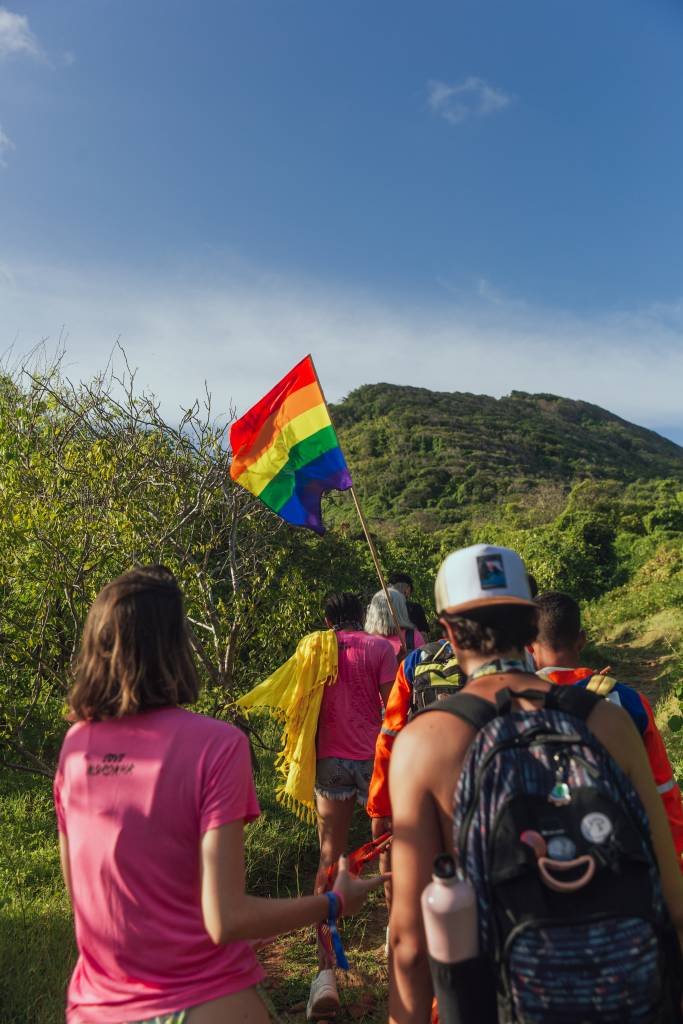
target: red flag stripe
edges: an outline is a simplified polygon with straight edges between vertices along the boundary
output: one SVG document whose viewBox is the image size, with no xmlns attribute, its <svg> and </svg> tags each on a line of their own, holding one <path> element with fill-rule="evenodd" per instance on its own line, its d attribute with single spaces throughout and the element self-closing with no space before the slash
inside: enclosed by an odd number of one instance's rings
<svg viewBox="0 0 683 1024">
<path fill-rule="evenodd" d="M 233 424 L 230 431 L 230 440 L 233 453 L 237 455 L 245 446 L 248 450 L 258 439 L 260 432 L 267 422 L 278 410 L 289 395 L 310 384 L 318 382 L 311 358 L 307 356 L 298 364 L 240 419 Z"/>
<path fill-rule="evenodd" d="M 237 481 L 243 472 L 258 461 L 276 441 L 283 428 L 293 419 L 317 407 L 325 408 L 321 391 L 316 381 L 288 394 L 280 406 L 268 417 L 250 443 L 238 452 L 234 453 L 230 471 L 231 477 Z"/>
</svg>

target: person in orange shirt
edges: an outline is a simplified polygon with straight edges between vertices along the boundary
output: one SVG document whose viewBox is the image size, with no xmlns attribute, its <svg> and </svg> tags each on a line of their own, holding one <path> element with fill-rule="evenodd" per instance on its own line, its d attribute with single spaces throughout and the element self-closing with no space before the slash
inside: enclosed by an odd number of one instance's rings
<svg viewBox="0 0 683 1024">
<path fill-rule="evenodd" d="M 410 652 L 400 664 L 386 707 L 381 730 L 376 742 L 374 764 L 366 809 L 371 821 L 374 839 L 392 830 L 392 816 L 389 792 L 389 763 L 395 739 L 415 712 L 443 696 L 448 696 L 461 687 L 464 679 L 448 640 L 441 639 Z M 380 856 L 380 869 L 384 874 L 390 870 L 390 852 Z M 387 906 L 391 904 L 391 881 L 384 884 Z"/>
<path fill-rule="evenodd" d="M 391 813 L 388 783 L 388 765 L 395 738 L 415 712 L 441 696 L 447 696 L 462 686 L 463 678 L 448 640 L 442 639 L 423 646 L 413 651 L 400 663 L 386 708 L 382 726 L 376 745 L 373 772 L 366 809 L 368 814 L 373 820 L 373 835 L 381 835 L 390 827 Z"/>
<path fill-rule="evenodd" d="M 530 647 L 539 676 L 557 684 L 582 686 L 604 696 L 608 700 L 620 705 L 629 713 L 642 737 L 657 788 L 663 802 L 681 867 L 683 873 L 683 806 L 680 790 L 673 773 L 664 742 L 656 724 L 652 708 L 646 697 L 631 687 L 616 681 L 613 677 L 582 666 L 581 655 L 586 642 L 586 636 L 581 624 L 579 605 L 569 595 L 555 591 L 549 591 L 535 598 L 538 609 L 538 637 Z"/>
</svg>

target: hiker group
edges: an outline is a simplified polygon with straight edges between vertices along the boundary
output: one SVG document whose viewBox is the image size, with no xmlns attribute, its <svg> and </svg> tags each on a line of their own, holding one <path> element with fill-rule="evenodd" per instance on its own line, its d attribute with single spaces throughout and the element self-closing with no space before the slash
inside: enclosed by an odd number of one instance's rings
<svg viewBox="0 0 683 1024">
<path fill-rule="evenodd" d="M 285 900 L 247 894 L 243 826 L 260 816 L 247 737 L 235 726 L 182 708 L 198 698 L 199 688 L 180 588 L 171 573 L 159 565 L 133 569 L 104 586 L 88 613 L 70 704 L 71 725 L 63 745 L 54 786 L 63 872 L 74 910 L 79 957 L 67 994 L 69 1024 L 263 1024 L 272 1019 L 260 989 L 259 943 L 296 928 L 318 927 L 318 971 L 311 982 L 306 1018 L 329 1021 L 340 1011 L 336 972 L 347 965 L 339 919 L 359 912 L 370 890 L 384 884 L 387 908 L 388 1018 L 394 1024 L 516 1024 L 569 1024 L 683 1021 L 683 805 L 666 751 L 647 697 L 615 678 L 616 670 L 584 665 L 585 637 L 576 600 L 560 592 L 538 593 L 518 553 L 503 547 L 477 544 L 448 554 L 434 582 L 439 638 L 412 594 L 412 579 L 398 572 L 366 607 L 354 593 L 331 594 L 321 611 L 325 627 L 300 639 L 293 657 L 238 702 L 240 717 L 266 708 L 283 724 L 276 799 L 318 829 L 320 856 L 311 895 Z M 368 845 L 357 858 L 347 857 L 352 816 L 358 803 L 368 811 Z M 364 879 L 355 869 L 378 853 L 380 874 Z"/>
</svg>

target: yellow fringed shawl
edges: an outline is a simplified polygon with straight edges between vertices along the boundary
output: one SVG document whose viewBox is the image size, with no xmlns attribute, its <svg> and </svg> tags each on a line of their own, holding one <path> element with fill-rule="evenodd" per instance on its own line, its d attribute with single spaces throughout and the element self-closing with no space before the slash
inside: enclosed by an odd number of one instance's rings
<svg viewBox="0 0 683 1024">
<path fill-rule="evenodd" d="M 325 685 L 336 683 L 338 667 L 338 652 L 336 635 L 332 629 L 313 633 L 300 640 L 294 655 L 270 676 L 237 701 L 238 706 L 247 712 L 260 708 L 268 708 L 274 716 L 284 720 L 283 747 L 277 758 L 276 765 L 284 780 L 276 790 L 276 799 L 304 821 L 315 821 L 314 789 L 316 769 L 316 735 L 320 708 Z"/>
</svg>

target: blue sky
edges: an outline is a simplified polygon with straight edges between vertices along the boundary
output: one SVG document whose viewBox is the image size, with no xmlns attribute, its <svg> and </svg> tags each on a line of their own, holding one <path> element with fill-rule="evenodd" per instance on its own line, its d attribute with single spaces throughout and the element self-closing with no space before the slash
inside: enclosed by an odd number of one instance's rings
<svg viewBox="0 0 683 1024">
<path fill-rule="evenodd" d="M 206 378 L 219 403 L 244 409 L 307 351 L 312 351 L 331 400 L 362 383 L 380 380 L 500 395 L 514 389 L 559 393 L 596 402 L 683 442 L 683 286 L 679 243 L 683 235 L 683 9 L 677 0 L 518 0 L 323 2 L 319 0 L 64 0 L 8 1 L 0 10 L 0 346 L 19 356 L 44 337 L 53 345 L 63 329 L 70 374 L 85 376 L 101 367 L 118 337 L 141 377 L 171 409 L 192 400 Z"/>
</svg>

